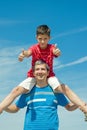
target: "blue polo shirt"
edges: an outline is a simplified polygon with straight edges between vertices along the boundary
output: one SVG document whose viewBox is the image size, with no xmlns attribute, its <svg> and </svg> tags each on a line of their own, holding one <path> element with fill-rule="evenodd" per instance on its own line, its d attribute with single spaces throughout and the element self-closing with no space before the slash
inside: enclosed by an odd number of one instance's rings
<svg viewBox="0 0 87 130">
<path fill-rule="evenodd" d="M 68 101 L 64 95 L 60 93 L 54 93 L 51 87 L 49 85 L 42 88 L 37 87 L 39 86 L 34 86 L 30 93 L 21 95 L 19 99 L 18 99 L 16 103 L 17 107 L 22 108 L 26 107 L 27 105 L 26 116 L 25 114 L 24 130 L 58 130 L 59 125 L 58 112 L 58 105 L 62 106 L 66 106 L 69 102 Z"/>
</svg>

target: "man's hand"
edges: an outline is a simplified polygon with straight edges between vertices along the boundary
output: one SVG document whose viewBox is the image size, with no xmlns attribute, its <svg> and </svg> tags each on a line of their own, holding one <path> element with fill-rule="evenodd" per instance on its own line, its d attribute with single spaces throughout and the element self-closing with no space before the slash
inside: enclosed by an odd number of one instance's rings
<svg viewBox="0 0 87 130">
<path fill-rule="evenodd" d="M 0 115 L 3 111 L 0 107 Z"/>
<path fill-rule="evenodd" d="M 55 48 L 53 50 L 53 54 L 56 56 L 60 56 L 61 52 L 59 49 L 58 47 L 57 49 L 57 44 L 55 44 Z"/>
<path fill-rule="evenodd" d="M 84 105 L 79 107 L 82 112 L 84 113 L 85 117 L 85 121 L 87 121 L 87 104 L 85 103 Z"/>
<path fill-rule="evenodd" d="M 79 107 L 82 112 L 87 113 L 87 104 L 85 102 L 83 106 L 79 106 Z"/>
</svg>

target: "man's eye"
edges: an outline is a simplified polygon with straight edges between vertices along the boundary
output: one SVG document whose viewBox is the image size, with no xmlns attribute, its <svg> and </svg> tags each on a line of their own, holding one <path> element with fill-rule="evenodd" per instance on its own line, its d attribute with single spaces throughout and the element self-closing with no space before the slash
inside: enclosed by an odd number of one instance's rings
<svg viewBox="0 0 87 130">
<path fill-rule="evenodd" d="M 44 68 L 41 70 L 46 70 Z"/>
<path fill-rule="evenodd" d="M 38 71 L 39 69 L 40 68 L 36 68 L 35 71 Z"/>
</svg>

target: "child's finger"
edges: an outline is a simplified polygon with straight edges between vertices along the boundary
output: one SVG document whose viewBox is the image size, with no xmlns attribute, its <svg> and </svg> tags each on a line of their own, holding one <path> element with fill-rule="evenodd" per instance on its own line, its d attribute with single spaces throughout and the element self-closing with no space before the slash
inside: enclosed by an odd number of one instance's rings
<svg viewBox="0 0 87 130">
<path fill-rule="evenodd" d="M 22 53 L 23 55 L 24 53 L 24 48 L 21 49 Z"/>
<path fill-rule="evenodd" d="M 55 43 L 55 48 L 57 48 L 57 43 Z"/>
</svg>

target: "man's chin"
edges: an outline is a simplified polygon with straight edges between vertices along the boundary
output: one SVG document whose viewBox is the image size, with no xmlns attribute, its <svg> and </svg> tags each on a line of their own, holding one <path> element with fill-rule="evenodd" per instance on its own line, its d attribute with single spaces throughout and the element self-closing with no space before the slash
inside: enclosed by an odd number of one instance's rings
<svg viewBox="0 0 87 130">
<path fill-rule="evenodd" d="M 43 80 L 43 78 L 38 78 L 38 80 Z"/>
<path fill-rule="evenodd" d="M 44 79 L 44 77 L 38 77 L 38 80 L 43 81 Z"/>
</svg>

